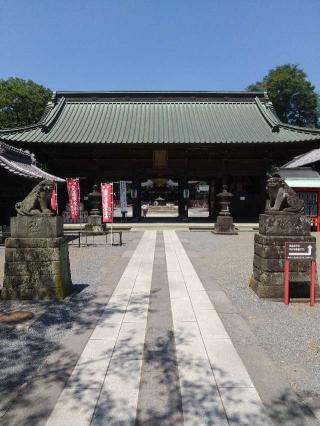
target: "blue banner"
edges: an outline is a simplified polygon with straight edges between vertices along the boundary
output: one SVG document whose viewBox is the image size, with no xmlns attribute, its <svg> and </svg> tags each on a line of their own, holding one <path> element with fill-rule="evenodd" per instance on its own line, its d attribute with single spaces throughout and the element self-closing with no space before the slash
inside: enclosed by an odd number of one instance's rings
<svg viewBox="0 0 320 426">
<path fill-rule="evenodd" d="M 120 202 L 121 212 L 126 212 L 128 211 L 127 206 L 126 186 L 126 181 L 120 181 Z"/>
</svg>

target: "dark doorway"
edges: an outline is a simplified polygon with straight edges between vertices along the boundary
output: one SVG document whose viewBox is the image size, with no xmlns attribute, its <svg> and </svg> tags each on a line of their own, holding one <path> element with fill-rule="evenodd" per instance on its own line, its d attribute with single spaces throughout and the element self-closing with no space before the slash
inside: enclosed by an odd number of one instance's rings
<svg viewBox="0 0 320 426">
<path fill-rule="evenodd" d="M 231 201 L 230 211 L 233 216 L 235 220 L 248 220 L 252 219 L 256 220 L 260 212 L 260 182 L 259 177 L 251 176 L 234 176 L 228 178 L 227 182 L 228 186 L 228 190 L 234 195 Z"/>
<path fill-rule="evenodd" d="M 141 182 L 141 218 L 176 218 L 179 216 L 178 201 L 178 192 L 179 186 L 178 182 L 168 178 L 152 178 Z"/>
<path fill-rule="evenodd" d="M 209 218 L 209 184 L 207 181 L 199 180 L 189 180 L 188 183 L 189 192 L 188 215 L 189 218 Z"/>
</svg>

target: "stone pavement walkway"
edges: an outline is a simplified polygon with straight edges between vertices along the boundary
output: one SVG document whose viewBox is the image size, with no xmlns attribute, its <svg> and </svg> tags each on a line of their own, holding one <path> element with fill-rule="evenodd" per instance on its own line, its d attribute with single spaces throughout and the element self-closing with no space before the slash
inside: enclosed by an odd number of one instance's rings
<svg viewBox="0 0 320 426">
<path fill-rule="evenodd" d="M 225 425 L 231 424 L 236 425 L 246 424 L 267 425 L 271 424 L 265 413 L 264 407 L 248 373 L 234 347 L 197 274 L 177 235 L 174 231 L 165 231 L 164 236 L 172 313 L 182 400 L 184 423 L 188 425 L 212 424 Z"/>
<path fill-rule="evenodd" d="M 81 355 L 47 422 L 49 426 L 70 425 L 123 425 L 146 424 L 154 425 L 171 424 L 200 425 L 272 425 L 254 385 L 176 233 L 172 231 L 146 231 L 141 239 Z M 168 397 L 174 401 L 171 419 L 162 417 L 161 407 L 170 403 Z M 154 305 L 165 314 L 163 318 L 152 310 Z"/>
</svg>

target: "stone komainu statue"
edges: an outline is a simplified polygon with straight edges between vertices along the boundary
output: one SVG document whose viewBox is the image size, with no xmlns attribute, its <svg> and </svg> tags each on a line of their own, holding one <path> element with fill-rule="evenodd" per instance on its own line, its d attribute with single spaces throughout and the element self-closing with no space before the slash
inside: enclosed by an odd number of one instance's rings
<svg viewBox="0 0 320 426">
<path fill-rule="evenodd" d="M 295 191 L 286 184 L 284 180 L 280 177 L 270 177 L 267 182 L 267 190 L 269 195 L 270 201 L 270 209 L 266 210 L 266 213 L 283 214 L 287 213 L 290 214 L 300 214 L 304 212 L 304 201 L 300 199 Z"/>
<path fill-rule="evenodd" d="M 53 216 L 57 214 L 51 207 L 51 201 L 52 193 L 55 187 L 54 181 L 44 180 L 39 183 L 26 197 L 23 201 L 16 203 L 15 208 L 18 215 L 23 216 Z"/>
</svg>

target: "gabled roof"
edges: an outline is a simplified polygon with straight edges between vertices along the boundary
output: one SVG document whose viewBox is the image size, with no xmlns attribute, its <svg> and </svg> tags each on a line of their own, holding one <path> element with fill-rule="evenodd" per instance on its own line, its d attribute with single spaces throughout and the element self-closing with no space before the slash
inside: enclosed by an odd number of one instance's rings
<svg viewBox="0 0 320 426">
<path fill-rule="evenodd" d="M 320 178 L 320 176 L 318 172 L 314 170 L 310 167 L 298 167 L 296 168 L 280 168 L 277 173 L 283 178 Z"/>
<path fill-rule="evenodd" d="M 45 172 L 39 168 L 35 164 L 35 158 L 30 152 L 15 148 L 4 143 L 0 142 L 0 168 L 3 168 L 12 173 L 16 175 L 31 179 L 38 179 L 51 180 L 57 182 L 64 182 L 64 179 L 57 177 Z"/>
<path fill-rule="evenodd" d="M 282 167 L 286 168 L 294 168 L 314 163 L 318 161 L 320 161 L 320 149 L 315 149 L 303 154 L 298 156 L 294 158 L 287 163 Z"/>
<path fill-rule="evenodd" d="M 272 143 L 313 141 L 320 141 L 320 131 L 287 125 L 279 121 L 270 102 L 265 94 L 260 92 L 57 92 L 49 105 L 42 120 L 37 124 L 17 129 L 0 130 L 0 139 L 9 142 L 52 143 L 102 143 L 141 144 L 146 143 L 177 144 L 256 143 Z"/>
</svg>

